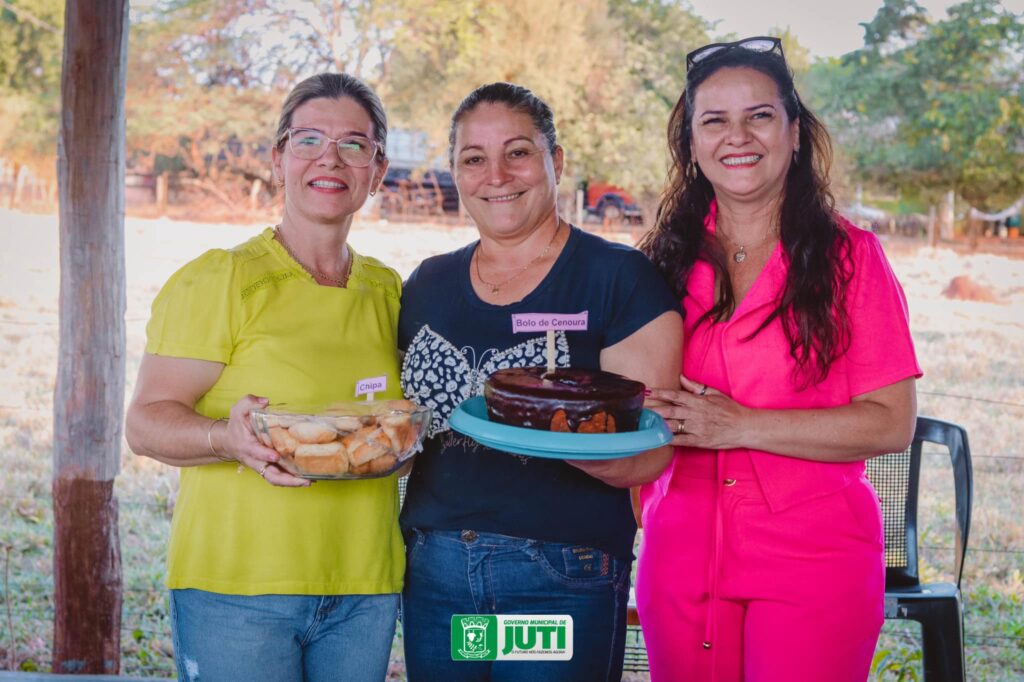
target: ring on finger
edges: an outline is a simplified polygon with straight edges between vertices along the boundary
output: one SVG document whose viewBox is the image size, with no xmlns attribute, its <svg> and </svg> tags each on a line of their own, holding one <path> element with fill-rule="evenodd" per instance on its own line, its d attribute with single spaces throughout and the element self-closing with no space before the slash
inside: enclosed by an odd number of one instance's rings
<svg viewBox="0 0 1024 682">
<path fill-rule="evenodd" d="M 258 471 L 259 476 L 265 479 L 265 473 L 268 467 L 269 467 L 269 463 L 264 463 Z"/>
<path fill-rule="evenodd" d="M 703 396 L 707 395 L 708 385 L 706 384 L 705 383 L 699 392 L 698 395 Z"/>
<path fill-rule="evenodd" d="M 685 433 L 685 419 L 680 420 L 676 420 L 676 425 L 673 433 L 677 435 Z"/>
</svg>

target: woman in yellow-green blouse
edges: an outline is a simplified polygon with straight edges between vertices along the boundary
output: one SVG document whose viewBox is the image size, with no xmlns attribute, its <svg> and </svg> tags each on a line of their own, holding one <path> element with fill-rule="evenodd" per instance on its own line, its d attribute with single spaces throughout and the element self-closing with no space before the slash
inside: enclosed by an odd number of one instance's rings
<svg viewBox="0 0 1024 682">
<path fill-rule="evenodd" d="M 398 527 L 396 477 L 315 483 L 293 477 L 277 465 L 277 453 L 261 444 L 250 428 L 249 413 L 272 402 L 310 404 L 353 395 L 359 379 L 387 375 L 387 390 L 378 397 L 400 397 L 395 336 L 401 284 L 398 274 L 375 260 L 355 253 L 346 241 L 354 215 L 379 186 L 386 170 L 386 119 L 379 98 L 359 80 L 343 74 L 321 74 L 301 82 L 285 100 L 273 153 L 273 172 L 285 195 L 282 223 L 232 249 L 208 251 L 173 275 L 154 302 L 146 349 L 127 419 L 126 436 L 134 452 L 182 468 L 168 557 L 168 580 L 176 660 L 180 680 L 382 680 L 386 672 L 405 562 Z"/>
</svg>

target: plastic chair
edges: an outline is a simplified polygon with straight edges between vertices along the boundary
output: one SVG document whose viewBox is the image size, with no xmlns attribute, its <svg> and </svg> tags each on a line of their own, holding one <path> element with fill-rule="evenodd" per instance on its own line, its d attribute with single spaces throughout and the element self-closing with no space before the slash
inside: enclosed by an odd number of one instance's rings
<svg viewBox="0 0 1024 682">
<path fill-rule="evenodd" d="M 973 490 L 973 474 L 966 431 L 960 426 L 927 417 L 918 417 L 914 439 L 908 451 L 878 456 L 867 461 L 867 474 L 881 499 L 884 522 L 886 572 L 885 618 L 910 620 L 921 622 L 924 678 L 928 682 L 964 681 L 965 677 L 963 606 L 960 588 L 970 526 Z M 953 469 L 956 525 L 954 583 L 921 583 L 919 573 L 917 519 L 922 446 L 926 442 L 944 446 L 948 451 Z"/>
</svg>

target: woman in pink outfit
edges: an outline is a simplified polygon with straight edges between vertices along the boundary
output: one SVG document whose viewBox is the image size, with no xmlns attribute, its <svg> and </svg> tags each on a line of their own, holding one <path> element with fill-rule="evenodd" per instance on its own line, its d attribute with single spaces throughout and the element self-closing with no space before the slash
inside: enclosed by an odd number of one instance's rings
<svg viewBox="0 0 1024 682">
<path fill-rule="evenodd" d="M 906 300 L 876 238 L 836 214 L 826 178 L 832 149 L 825 129 L 800 100 L 777 38 L 755 38 L 708 46 L 688 54 L 687 84 L 668 125 L 674 166 L 657 225 L 641 244 L 680 296 L 685 319 L 682 390 L 651 392 L 675 436 L 676 453 L 662 477 L 641 489 L 644 536 L 639 558 L 637 600 L 654 681 L 865 681 L 883 618 L 884 573 L 883 536 L 878 498 L 865 476 L 864 459 L 880 453 L 903 450 L 912 439 L 916 410 L 915 379 L 921 375 L 910 336 Z"/>
</svg>

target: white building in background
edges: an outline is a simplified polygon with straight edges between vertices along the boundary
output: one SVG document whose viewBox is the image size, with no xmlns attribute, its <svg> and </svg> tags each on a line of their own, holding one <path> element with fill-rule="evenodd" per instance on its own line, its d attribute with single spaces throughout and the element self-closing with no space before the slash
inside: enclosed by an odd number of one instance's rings
<svg viewBox="0 0 1024 682">
<path fill-rule="evenodd" d="M 412 168 L 416 169 L 426 167 L 429 153 L 429 148 L 426 134 L 421 131 L 398 129 L 393 129 L 388 132 L 386 151 L 390 164 L 398 168 Z"/>
</svg>

